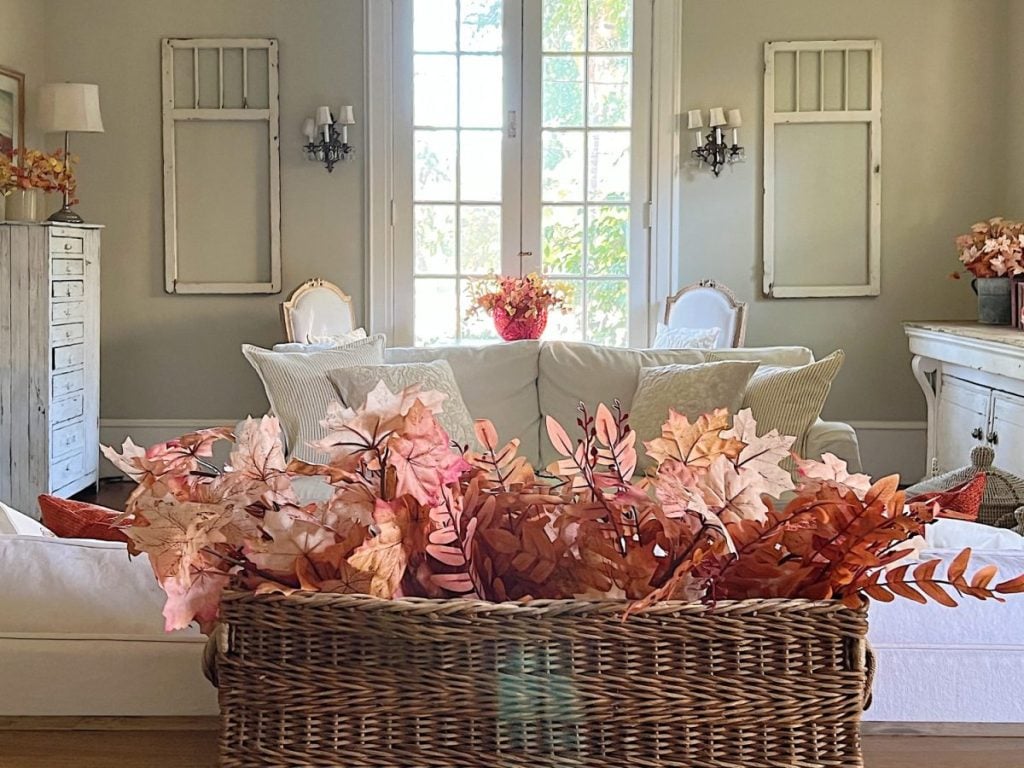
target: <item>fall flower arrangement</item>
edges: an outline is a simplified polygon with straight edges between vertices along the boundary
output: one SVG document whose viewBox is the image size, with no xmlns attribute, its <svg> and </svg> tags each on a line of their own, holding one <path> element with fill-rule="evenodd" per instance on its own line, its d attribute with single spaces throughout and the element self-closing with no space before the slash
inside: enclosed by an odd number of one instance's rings
<svg viewBox="0 0 1024 768">
<path fill-rule="evenodd" d="M 973 225 L 970 233 L 957 237 L 956 242 L 960 260 L 971 274 L 978 278 L 1014 276 L 1024 274 L 1024 223 L 996 217 Z M 955 272 L 954 277 L 960 277 Z"/>
<path fill-rule="evenodd" d="M 29 149 L 20 154 L 20 164 L 14 164 L 15 152 L 0 153 L 0 193 L 5 195 L 17 189 L 26 190 L 38 189 L 47 192 L 68 192 L 72 203 L 79 202 L 73 197 L 77 187 L 77 181 L 72 165 L 78 159 L 73 155 L 66 159 L 63 150 L 58 149 L 51 155 L 38 150 Z"/>
<path fill-rule="evenodd" d="M 546 326 L 548 312 L 552 310 L 568 311 L 569 296 L 567 287 L 550 281 L 534 272 L 522 277 L 496 275 L 474 281 L 470 285 L 470 305 L 467 316 L 483 312 L 492 316 L 500 335 L 507 340 L 539 338 Z"/>
<path fill-rule="evenodd" d="M 1024 576 L 994 584 L 995 568 L 982 568 L 968 581 L 965 575 L 970 553 L 967 549 L 940 576 L 938 560 L 910 563 L 936 510 L 925 503 L 907 504 L 894 476 L 873 483 L 830 455 L 822 462 L 798 460 L 799 483 L 781 466 L 795 440 L 772 431 L 760 436 L 749 409 L 732 417 L 722 409 L 693 421 L 671 412 L 660 436 L 644 445 L 658 466 L 647 478 L 633 478 L 637 457 L 636 437 L 621 409 L 600 406 L 592 417 L 581 405 L 578 440 L 549 416 L 546 431 L 562 457 L 543 478 L 517 452 L 518 440 L 502 443 L 489 421 L 475 423 L 480 451 L 457 449 L 435 418 L 444 396 L 412 387 L 396 394 L 380 383 L 358 411 L 332 404 L 324 422 L 330 434 L 315 446 L 331 457 L 323 466 L 285 460 L 276 418 L 250 419 L 236 436 L 228 429 L 205 430 L 144 450 L 127 440 L 120 454 L 106 447 L 105 454 L 138 483 L 120 522 L 135 553 L 146 553 L 167 598 L 164 614 L 168 631 L 196 621 L 208 632 L 217 620 L 221 593 L 228 584 L 257 593 L 315 592 L 511 601 L 544 598 L 617 598 L 629 601 L 631 612 L 665 599 L 696 601 L 778 597 L 840 600 L 851 608 L 898 597 L 956 605 L 950 593 L 983 599 L 1024 590 Z M 329 499 L 301 504 L 294 483 L 302 477 L 319 477 L 332 487 Z M 224 470 L 211 465 L 212 445 L 220 439 L 235 442 Z M 792 490 L 788 504 L 772 498 Z"/>
</svg>

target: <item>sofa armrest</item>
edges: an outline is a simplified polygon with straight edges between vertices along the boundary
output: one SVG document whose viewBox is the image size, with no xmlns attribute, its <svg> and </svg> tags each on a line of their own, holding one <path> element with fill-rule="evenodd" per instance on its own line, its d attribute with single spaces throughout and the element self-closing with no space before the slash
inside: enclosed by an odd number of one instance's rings
<svg viewBox="0 0 1024 768">
<path fill-rule="evenodd" d="M 807 432 L 806 450 L 807 455 L 803 458 L 818 460 L 824 453 L 830 453 L 847 462 L 848 470 L 853 473 L 861 471 L 861 461 L 857 436 L 855 430 L 848 424 L 841 422 L 828 422 L 818 419 Z"/>
</svg>

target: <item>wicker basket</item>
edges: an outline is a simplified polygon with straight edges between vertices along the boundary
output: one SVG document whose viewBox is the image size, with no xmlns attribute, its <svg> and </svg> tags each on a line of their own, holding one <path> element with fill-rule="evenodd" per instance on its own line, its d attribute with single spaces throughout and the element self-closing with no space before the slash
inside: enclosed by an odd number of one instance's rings
<svg viewBox="0 0 1024 768">
<path fill-rule="evenodd" d="M 715 605 L 664 603 L 622 622 L 623 602 L 539 601 L 526 605 L 308 594 L 285 597 L 229 593 L 221 610 L 226 627 L 216 659 L 222 717 L 221 766 L 343 766 L 350 768 L 851 768 L 862 766 L 858 725 L 868 683 L 865 611 L 853 612 L 834 602 L 758 600 Z"/>
</svg>

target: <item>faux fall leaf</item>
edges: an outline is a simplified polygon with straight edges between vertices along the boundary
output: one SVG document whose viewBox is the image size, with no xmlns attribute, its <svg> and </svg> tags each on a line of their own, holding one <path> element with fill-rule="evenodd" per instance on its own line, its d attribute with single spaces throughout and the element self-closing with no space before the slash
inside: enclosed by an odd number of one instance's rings
<svg viewBox="0 0 1024 768">
<path fill-rule="evenodd" d="M 398 495 L 410 495 L 419 503 L 426 506 L 436 506 L 442 501 L 442 487 L 457 481 L 470 466 L 461 456 L 450 449 L 448 435 L 425 406 L 416 401 L 405 418 L 406 425 L 402 434 L 394 437 L 390 442 L 389 461 L 396 471 Z"/>
<path fill-rule="evenodd" d="M 704 501 L 724 522 L 748 519 L 764 519 L 766 515 L 766 508 L 760 497 L 765 490 L 765 482 L 760 474 L 753 472 L 742 472 L 727 455 L 719 455 L 711 464 L 701 484 L 701 489 Z"/>
<path fill-rule="evenodd" d="M 799 474 L 804 478 L 841 484 L 851 489 L 863 500 L 871 486 L 871 480 L 866 474 L 849 474 L 847 462 L 842 460 L 830 453 L 825 453 L 820 461 L 807 460 L 796 458 L 796 464 Z"/>
<path fill-rule="evenodd" d="M 408 524 L 408 513 L 403 504 L 377 500 L 374 517 L 379 532 L 363 544 L 348 560 L 351 566 L 371 576 L 369 593 L 374 596 L 387 599 L 395 597 L 405 572 L 408 558 L 403 542 Z"/>
<path fill-rule="evenodd" d="M 737 413 L 733 420 L 733 429 L 721 432 L 721 437 L 735 439 L 746 444 L 734 461 L 735 467 L 741 475 L 757 477 L 761 492 L 776 497 L 794 488 L 792 477 L 789 471 L 779 464 L 788 457 L 795 438 L 780 435 L 777 430 L 772 430 L 761 436 L 757 436 L 757 426 L 750 409 L 744 409 Z"/>
<path fill-rule="evenodd" d="M 729 428 L 729 412 L 725 409 L 718 409 L 711 413 L 703 415 L 691 424 L 686 416 L 670 409 L 668 420 L 663 426 L 661 436 L 645 443 L 647 454 L 659 465 L 672 459 L 691 467 L 708 468 L 718 456 L 725 456 L 731 460 L 737 460 L 746 445 L 736 437 L 726 437 L 721 433 Z"/>
</svg>

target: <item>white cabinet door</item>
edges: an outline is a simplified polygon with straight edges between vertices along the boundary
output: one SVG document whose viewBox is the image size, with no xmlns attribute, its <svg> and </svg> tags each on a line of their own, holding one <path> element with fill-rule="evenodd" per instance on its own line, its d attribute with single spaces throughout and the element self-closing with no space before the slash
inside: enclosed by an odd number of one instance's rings
<svg viewBox="0 0 1024 768">
<path fill-rule="evenodd" d="M 969 465 L 971 452 L 974 446 L 984 441 L 988 429 L 991 390 L 947 375 L 943 375 L 941 392 L 937 408 L 937 448 L 939 471 L 944 472 Z"/>
<path fill-rule="evenodd" d="M 1024 398 L 1001 392 L 995 392 L 993 396 L 993 406 L 992 431 L 993 447 L 996 453 L 995 465 L 1019 476 L 1024 475 Z"/>
</svg>

